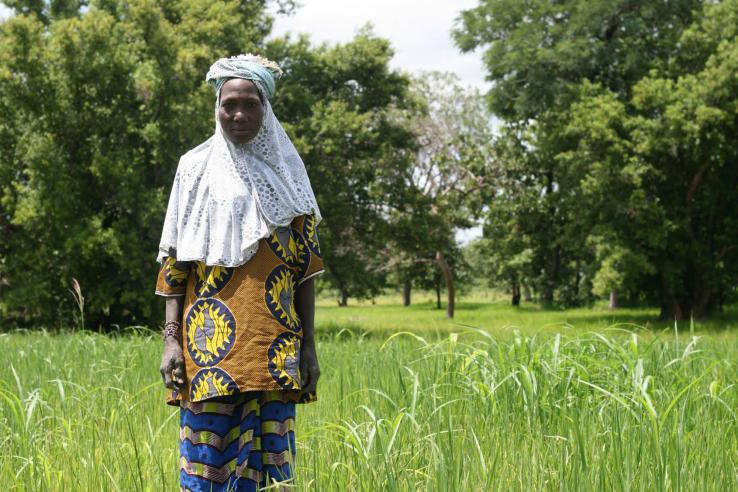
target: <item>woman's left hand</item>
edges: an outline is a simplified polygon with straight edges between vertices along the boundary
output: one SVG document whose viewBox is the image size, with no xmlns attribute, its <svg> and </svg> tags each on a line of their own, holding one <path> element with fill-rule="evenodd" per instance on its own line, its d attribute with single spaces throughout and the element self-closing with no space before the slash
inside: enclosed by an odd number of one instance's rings
<svg viewBox="0 0 738 492">
<path fill-rule="evenodd" d="M 318 380 L 320 376 L 320 370 L 315 345 L 308 343 L 301 348 L 300 367 L 302 394 L 313 393 L 316 391 Z"/>
</svg>

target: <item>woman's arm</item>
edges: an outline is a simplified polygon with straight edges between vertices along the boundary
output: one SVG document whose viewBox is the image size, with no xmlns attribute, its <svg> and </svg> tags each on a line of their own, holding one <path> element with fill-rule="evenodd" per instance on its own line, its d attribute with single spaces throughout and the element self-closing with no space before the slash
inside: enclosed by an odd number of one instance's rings
<svg viewBox="0 0 738 492">
<path fill-rule="evenodd" d="M 309 278 L 303 282 L 298 286 L 295 298 L 296 310 L 302 324 L 303 337 L 302 342 L 300 362 L 301 381 L 303 394 L 315 392 L 320 374 L 320 370 L 316 350 L 314 336 L 314 315 L 315 297 L 314 278 Z"/>
<path fill-rule="evenodd" d="M 164 345 L 160 370 L 164 383 L 167 388 L 180 390 L 184 387 L 185 381 L 185 365 L 180 338 L 182 335 L 182 330 L 180 326 L 179 333 L 179 337 L 167 336 L 164 339 Z M 165 321 L 180 323 L 182 318 L 182 313 L 184 301 L 184 296 L 172 296 L 166 298 L 166 308 Z"/>
</svg>

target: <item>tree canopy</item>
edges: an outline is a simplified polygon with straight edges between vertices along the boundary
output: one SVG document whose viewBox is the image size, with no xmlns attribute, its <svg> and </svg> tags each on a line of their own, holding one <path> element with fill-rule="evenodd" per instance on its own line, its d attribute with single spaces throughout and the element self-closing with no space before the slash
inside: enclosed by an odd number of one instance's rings
<svg viewBox="0 0 738 492">
<path fill-rule="evenodd" d="M 349 297 L 365 297 L 377 293 L 384 277 L 381 261 L 391 231 L 387 210 L 402 207 L 407 198 L 404 181 L 408 172 L 414 141 L 408 129 L 397 122 L 391 115 L 408 106 L 408 77 L 388 68 L 393 51 L 388 41 L 376 37 L 365 28 L 349 44 L 312 47 L 306 37 L 276 40 L 268 45 L 267 54 L 284 65 L 285 76 L 274 106 L 306 164 L 324 218 L 320 237 L 330 246 L 324 248 L 327 278 L 338 289 L 340 304 L 345 305 Z"/>
<path fill-rule="evenodd" d="M 510 266 L 502 270 L 528 275 L 544 302 L 577 303 L 609 291 L 622 290 L 629 299 L 659 302 L 663 318 L 701 316 L 725 302 L 727 294 L 736 288 L 736 192 L 738 180 L 734 145 L 729 144 L 735 135 L 736 113 L 735 59 L 738 55 L 735 25 L 738 5 L 735 1 L 712 2 L 677 0 L 665 2 L 568 0 L 563 2 L 483 0 L 476 7 L 461 13 L 455 32 L 457 42 L 465 51 L 481 47 L 493 86 L 488 95 L 491 109 L 507 123 L 498 145 L 505 152 L 497 192 L 490 204 L 485 237 L 504 249 Z"/>
<path fill-rule="evenodd" d="M 69 282 L 76 278 L 84 293 L 90 326 L 157 322 L 161 301 L 151 294 L 157 267 L 155 257 L 169 189 L 180 154 L 209 137 L 213 128 L 213 94 L 203 77 L 214 59 L 246 52 L 266 53 L 282 65 L 286 73 L 274 102 L 275 111 L 304 158 L 326 220 L 321 229 L 330 281 L 346 296 L 376 291 L 379 282 L 370 274 L 378 247 L 386 242 L 388 221 L 382 210 L 403 200 L 404 165 L 414 144 L 406 129 L 392 122 L 388 110 L 403 107 L 409 79 L 387 66 L 393 52 L 388 42 L 364 30 L 347 44 L 312 46 L 306 38 L 264 41 L 273 23 L 265 2 L 211 1 L 98 0 L 89 2 L 8 2 L 18 13 L 0 25 L 0 174 L 2 181 L 0 204 L 0 282 L 0 310 L 6 319 L 55 325 L 68 323 L 74 308 Z M 288 11 L 293 3 L 284 1 L 271 5 Z"/>
</svg>

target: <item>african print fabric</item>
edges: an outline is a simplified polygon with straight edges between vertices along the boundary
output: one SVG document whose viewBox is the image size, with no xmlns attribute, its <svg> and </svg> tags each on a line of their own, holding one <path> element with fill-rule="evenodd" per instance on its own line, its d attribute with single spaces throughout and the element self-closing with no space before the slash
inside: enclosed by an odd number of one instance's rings
<svg viewBox="0 0 738 492">
<path fill-rule="evenodd" d="M 270 490 L 287 490 L 292 479 L 295 454 L 295 404 L 286 400 L 282 391 L 269 392 L 251 392 L 197 403 L 183 402 L 180 407 L 180 490 L 196 492 L 205 491 L 254 492 L 268 486 Z"/>
<path fill-rule="evenodd" d="M 250 391 L 281 390 L 293 401 L 301 402 L 314 401 L 315 394 L 300 396 L 301 382 L 299 371 L 302 327 L 295 305 L 295 294 L 299 283 L 324 271 L 314 217 L 308 215 L 295 218 L 289 227 L 278 228 L 267 238 L 260 240 L 258 251 L 250 261 L 237 267 L 208 266 L 201 262 L 182 262 L 170 257 L 163 262 L 157 281 L 156 293 L 164 296 L 185 295 L 182 325 L 182 339 L 186 370 L 186 386 L 182 392 L 170 391 L 166 402 L 176 405 L 180 401 L 198 402 L 215 397 Z"/>
</svg>

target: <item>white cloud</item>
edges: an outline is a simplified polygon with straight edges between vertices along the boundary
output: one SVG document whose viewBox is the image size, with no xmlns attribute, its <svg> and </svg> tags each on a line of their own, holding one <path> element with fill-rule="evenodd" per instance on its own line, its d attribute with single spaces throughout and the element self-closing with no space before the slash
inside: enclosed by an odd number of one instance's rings
<svg viewBox="0 0 738 492">
<path fill-rule="evenodd" d="M 471 228 L 463 229 L 457 229 L 455 232 L 455 240 L 459 245 L 464 246 L 468 244 L 472 241 L 476 239 L 481 238 L 483 234 L 482 225 L 478 225 Z"/>
<path fill-rule="evenodd" d="M 274 35 L 281 35 L 287 32 L 306 33 L 316 42 L 347 42 L 353 37 L 357 30 L 368 22 L 373 24 L 375 33 L 390 40 L 396 52 L 392 63 L 393 67 L 414 72 L 421 70 L 438 70 L 455 72 L 463 83 L 473 85 L 484 91 L 490 87 L 484 80 L 485 71 L 479 53 L 461 54 L 452 41 L 450 32 L 460 11 L 477 5 L 478 0 L 376 0 L 369 2 L 365 0 L 302 0 L 302 5 L 292 17 L 278 17 L 275 23 Z"/>
<path fill-rule="evenodd" d="M 13 9 L 10 8 L 1 3 L 0 4 L 0 22 L 1 22 L 7 19 L 13 15 L 14 13 Z"/>
</svg>

